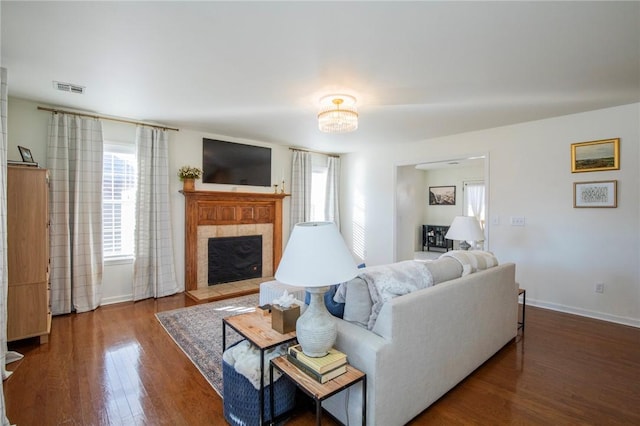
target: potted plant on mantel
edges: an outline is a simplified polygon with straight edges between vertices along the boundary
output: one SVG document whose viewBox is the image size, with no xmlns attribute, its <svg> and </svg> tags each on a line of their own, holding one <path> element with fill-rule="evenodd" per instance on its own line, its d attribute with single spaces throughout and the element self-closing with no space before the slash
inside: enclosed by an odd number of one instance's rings
<svg viewBox="0 0 640 426">
<path fill-rule="evenodd" d="M 195 179 L 199 179 L 202 174 L 202 170 L 196 167 L 186 166 L 182 166 L 178 171 L 178 175 L 181 181 L 183 181 L 183 191 L 190 192 L 195 190 Z"/>
</svg>

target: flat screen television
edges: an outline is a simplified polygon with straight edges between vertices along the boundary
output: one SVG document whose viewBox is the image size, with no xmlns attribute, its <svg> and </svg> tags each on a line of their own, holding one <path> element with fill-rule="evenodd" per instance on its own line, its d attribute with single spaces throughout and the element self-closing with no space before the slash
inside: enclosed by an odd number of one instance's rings
<svg viewBox="0 0 640 426">
<path fill-rule="evenodd" d="M 258 186 L 271 186 L 271 149 L 269 148 L 211 139 L 203 138 L 203 183 L 210 183 Z"/>
</svg>

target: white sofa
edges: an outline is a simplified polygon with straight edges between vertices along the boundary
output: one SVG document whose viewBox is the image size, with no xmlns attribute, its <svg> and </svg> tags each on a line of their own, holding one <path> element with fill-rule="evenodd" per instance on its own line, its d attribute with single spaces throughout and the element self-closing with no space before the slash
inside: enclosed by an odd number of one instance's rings
<svg viewBox="0 0 640 426">
<path fill-rule="evenodd" d="M 382 426 L 403 425 L 423 411 L 472 372 L 517 335 L 518 289 L 515 279 L 515 264 L 505 264 L 467 275 L 391 299 L 382 305 L 372 330 L 338 318 L 338 336 L 335 346 L 347 354 L 349 363 L 367 374 L 367 424 Z M 345 424 L 361 424 L 362 418 L 360 384 L 338 394 L 323 402 L 323 407 Z"/>
</svg>

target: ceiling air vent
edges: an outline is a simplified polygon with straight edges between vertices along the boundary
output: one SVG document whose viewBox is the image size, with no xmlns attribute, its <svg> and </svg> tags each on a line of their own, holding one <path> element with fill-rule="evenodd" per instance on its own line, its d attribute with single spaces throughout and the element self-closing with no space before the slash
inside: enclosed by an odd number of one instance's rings
<svg viewBox="0 0 640 426">
<path fill-rule="evenodd" d="M 86 87 L 69 83 L 54 81 L 53 81 L 53 85 L 55 89 L 62 91 L 79 94 L 83 94 Z"/>
</svg>

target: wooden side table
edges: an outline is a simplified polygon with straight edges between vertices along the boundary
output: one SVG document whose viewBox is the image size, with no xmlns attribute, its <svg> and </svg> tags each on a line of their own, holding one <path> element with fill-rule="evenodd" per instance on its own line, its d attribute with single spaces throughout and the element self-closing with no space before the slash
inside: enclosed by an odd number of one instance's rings
<svg viewBox="0 0 640 426">
<path fill-rule="evenodd" d="M 270 363 L 270 385 L 273 385 L 273 369 L 276 368 L 296 384 L 296 386 L 309 396 L 314 399 L 316 407 L 316 425 L 321 426 L 322 409 L 321 405 L 322 401 L 351 386 L 362 381 L 362 425 L 366 426 L 366 374 L 347 364 L 347 372 L 337 377 L 322 384 L 312 378 L 288 361 L 286 355 L 276 358 L 272 359 Z M 273 392 L 270 395 L 270 410 L 272 422 L 274 422 L 274 403 Z"/>
<path fill-rule="evenodd" d="M 525 320 L 526 300 L 526 289 L 519 288 L 518 291 L 518 298 L 521 294 L 523 296 L 522 313 L 522 317 L 521 321 L 518 321 L 518 330 L 522 329 L 523 334 L 524 332 L 525 324 Z"/>
<path fill-rule="evenodd" d="M 222 343 L 224 352 L 226 348 L 226 327 L 229 326 L 236 332 L 260 349 L 260 361 L 259 416 L 260 425 L 264 424 L 264 354 L 266 350 L 273 348 L 281 344 L 296 341 L 296 335 L 295 331 L 286 334 L 282 334 L 273 329 L 271 325 L 271 316 L 264 316 L 260 313 L 256 312 L 247 313 L 223 318 Z M 272 397 L 274 392 L 271 392 Z"/>
</svg>

